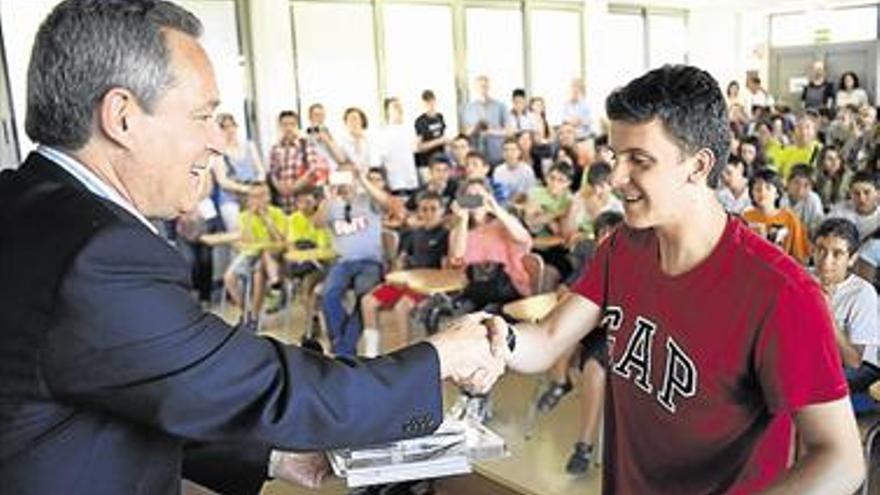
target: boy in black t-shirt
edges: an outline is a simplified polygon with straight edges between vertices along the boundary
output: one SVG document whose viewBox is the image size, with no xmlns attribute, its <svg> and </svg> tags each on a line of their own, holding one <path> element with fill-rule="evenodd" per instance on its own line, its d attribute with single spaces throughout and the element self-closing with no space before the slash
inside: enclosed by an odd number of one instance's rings
<svg viewBox="0 0 880 495">
<path fill-rule="evenodd" d="M 421 97 L 425 107 L 425 112 L 418 117 L 415 122 L 415 130 L 419 139 L 415 156 L 417 166 L 421 177 L 425 180 L 425 168 L 429 166 L 429 158 L 436 153 L 442 153 L 448 140 L 444 136 L 446 128 L 443 115 L 436 111 L 436 98 L 432 90 L 424 90 Z"/>
<path fill-rule="evenodd" d="M 431 191 L 425 191 L 419 196 L 417 213 L 419 227 L 402 231 L 401 236 L 400 251 L 404 269 L 424 268 L 441 268 L 443 258 L 447 253 L 449 233 L 444 224 L 444 211 L 441 195 Z M 406 345 L 409 339 L 409 316 L 416 305 L 426 297 L 405 287 L 395 286 L 387 283 L 379 286 L 363 297 L 361 301 L 362 316 L 364 324 L 364 335 L 376 335 L 378 324 L 378 310 L 393 309 L 395 334 L 386 333 L 385 353 Z M 378 342 L 367 342 L 366 356 L 378 355 Z"/>
</svg>

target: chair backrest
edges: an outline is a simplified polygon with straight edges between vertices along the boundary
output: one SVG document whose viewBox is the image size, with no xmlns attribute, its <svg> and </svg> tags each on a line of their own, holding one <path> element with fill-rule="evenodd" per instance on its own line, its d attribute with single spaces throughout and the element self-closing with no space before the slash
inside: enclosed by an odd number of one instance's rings
<svg viewBox="0 0 880 495">
<path fill-rule="evenodd" d="M 394 266 L 398 258 L 400 243 L 400 237 L 398 232 L 390 229 L 383 229 L 382 234 L 382 241 L 384 260 L 386 265 L 391 271 L 400 267 Z"/>
<path fill-rule="evenodd" d="M 544 292 L 545 266 L 544 260 L 536 253 L 530 253 L 523 254 L 522 262 L 525 269 L 529 276 L 533 294 L 539 294 Z"/>
</svg>

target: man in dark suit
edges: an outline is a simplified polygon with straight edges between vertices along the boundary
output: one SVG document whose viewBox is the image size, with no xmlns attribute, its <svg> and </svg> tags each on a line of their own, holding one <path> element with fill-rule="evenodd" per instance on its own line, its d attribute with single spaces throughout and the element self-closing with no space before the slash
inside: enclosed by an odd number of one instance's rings
<svg viewBox="0 0 880 495">
<path fill-rule="evenodd" d="M 431 432 L 442 419 L 440 382 L 447 377 L 486 390 L 503 371 L 479 325 L 468 322 L 387 357 L 367 361 L 331 359 L 235 328 L 203 310 L 189 294 L 188 268 L 171 246 L 157 234 L 146 218 L 172 218 L 193 207 L 206 177 L 206 163 L 221 145 L 213 115 L 218 95 L 211 64 L 198 41 L 200 22 L 185 10 L 160 0 L 66 0 L 49 15 L 37 34 L 28 74 L 27 133 L 40 146 L 17 171 L 0 174 L 0 408 L 0 492 L 20 494 L 176 494 L 182 475 L 225 493 L 254 493 L 269 474 L 313 485 L 326 467 L 309 457 L 281 451 L 311 451 L 412 437 Z"/>
</svg>

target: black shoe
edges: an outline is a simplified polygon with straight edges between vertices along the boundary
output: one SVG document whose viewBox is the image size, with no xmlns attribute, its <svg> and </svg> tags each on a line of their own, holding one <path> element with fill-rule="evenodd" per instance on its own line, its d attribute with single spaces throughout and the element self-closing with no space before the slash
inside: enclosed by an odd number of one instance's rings
<svg viewBox="0 0 880 495">
<path fill-rule="evenodd" d="M 567 463 L 565 468 L 567 473 L 578 476 L 586 473 L 589 467 L 593 452 L 592 446 L 582 442 L 577 442 L 574 446 L 574 450 Z"/>
<path fill-rule="evenodd" d="M 552 383 L 549 389 L 540 396 L 537 402 L 537 408 L 539 412 L 547 413 L 556 407 L 561 399 L 574 388 L 569 380 L 564 383 Z"/>
</svg>

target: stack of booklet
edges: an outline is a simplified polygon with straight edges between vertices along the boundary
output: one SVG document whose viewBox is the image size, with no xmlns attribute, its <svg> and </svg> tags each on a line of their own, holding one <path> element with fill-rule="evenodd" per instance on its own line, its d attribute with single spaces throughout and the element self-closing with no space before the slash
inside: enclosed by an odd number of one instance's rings
<svg viewBox="0 0 880 495">
<path fill-rule="evenodd" d="M 471 472 L 471 461 L 499 458 L 507 455 L 506 445 L 502 438 L 481 424 L 466 420 L 454 420 L 447 418 L 438 430 L 433 435 L 356 449 L 342 449 L 329 452 L 328 457 L 336 475 L 345 478 L 348 486 L 352 488 L 369 485 L 457 475 Z"/>
</svg>

